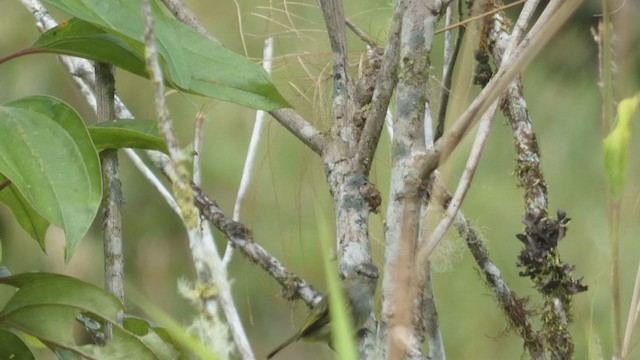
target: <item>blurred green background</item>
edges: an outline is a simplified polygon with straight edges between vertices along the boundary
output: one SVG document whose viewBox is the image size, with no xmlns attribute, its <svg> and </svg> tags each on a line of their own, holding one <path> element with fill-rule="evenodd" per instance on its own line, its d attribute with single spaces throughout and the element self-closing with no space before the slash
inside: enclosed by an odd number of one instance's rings
<svg viewBox="0 0 640 360">
<path fill-rule="evenodd" d="M 575 277 L 584 277 L 590 291 L 575 296 L 573 334 L 576 345 L 576 359 L 585 359 L 598 336 L 606 354 L 610 354 L 611 337 L 607 203 L 602 156 L 601 104 L 598 83 L 598 53 L 590 31 L 598 22 L 599 2 L 589 1 L 531 64 L 524 75 L 525 94 L 540 146 L 543 167 L 549 190 L 550 212 L 562 207 L 572 219 L 567 238 L 559 245 L 564 260 L 576 265 Z M 314 1 L 276 2 L 263 0 L 215 1 L 188 1 L 208 29 L 228 48 L 260 61 L 264 37 L 274 35 L 276 56 L 273 73 L 275 84 L 300 113 L 322 130 L 328 127 L 329 116 L 331 54 L 320 10 Z M 241 220 L 252 229 L 258 242 L 295 272 L 319 288 L 325 289 L 314 214 L 316 207 L 330 214 L 332 204 L 319 158 L 270 118 L 260 146 L 254 179 Z M 186 300 L 177 294 L 177 278 L 194 278 L 186 235 L 177 217 L 125 156 L 121 156 L 127 282 L 186 325 L 195 313 Z M 434 260 L 437 306 L 449 359 L 518 359 L 523 356 L 522 341 L 511 333 L 462 241 L 451 231 Z M 531 295 L 533 305 L 539 300 L 527 279 L 519 277 L 514 261 L 521 247 L 514 235 L 522 230 L 523 192 L 515 186 L 513 143 L 507 121 L 499 115 L 462 211 L 485 236 L 493 258 L 512 288 L 522 295 Z M 201 111 L 206 117 L 203 159 L 203 188 L 231 214 L 256 112 L 213 100 L 175 93 L 169 96 L 170 108 L 184 146 L 191 141 L 196 114 Z M 256 354 L 260 358 L 299 327 L 308 310 L 301 302 L 288 303 L 279 297 L 280 287 L 257 267 L 237 255 L 229 268 L 235 299 Z M 63 262 L 64 233 L 56 228 L 49 229 L 46 254 L 19 228 L 6 207 L 0 207 L 0 237 L 3 249 L 2 265 L 14 272 L 47 271 L 67 274 L 98 284 L 102 283 L 102 251 L 99 219 L 68 265 Z M 0 67 L 0 103 L 35 94 L 50 94 L 71 103 L 90 124 L 95 118 L 64 69 L 53 55 L 37 55 L 17 59 Z M 640 169 L 637 156 L 630 156 L 627 190 L 623 205 L 621 255 L 623 319 L 626 315 L 640 255 L 639 186 Z M 619 69 L 620 95 L 629 96 L 639 88 L 640 27 L 633 18 L 639 15 L 637 3 L 628 0 L 616 16 L 622 19 Z M 0 56 L 28 47 L 38 36 L 31 14 L 17 1 L 2 1 Z M 383 45 L 393 9 L 392 1 L 346 0 L 346 15 Z M 471 53 L 478 38 L 477 26 L 470 26 L 455 79 L 449 114 L 450 124 L 479 91 L 471 83 Z M 117 72 L 116 90 L 137 118 L 153 118 L 154 110 L 150 83 L 127 73 Z M 386 196 L 390 165 L 388 136 L 384 133 L 371 178 Z M 279 359 L 331 359 L 334 353 L 324 345 L 296 344 L 279 355 Z M 471 141 L 467 138 L 442 169 L 452 190 L 464 166 Z M 383 265 L 383 215 L 386 211 L 386 197 L 380 215 L 371 215 L 370 224 L 376 264 Z M 433 100 L 440 94 L 442 35 L 433 50 Z M 365 46 L 350 33 L 349 46 L 354 73 Z M 0 288 L 0 304 L 10 296 L 12 289 Z M 630 154 L 638 154 L 640 144 L 633 138 Z M 226 246 L 223 236 L 216 235 L 220 250 Z M 52 11 L 59 21 L 66 15 Z M 135 304 L 126 304 L 135 313 Z"/>
</svg>

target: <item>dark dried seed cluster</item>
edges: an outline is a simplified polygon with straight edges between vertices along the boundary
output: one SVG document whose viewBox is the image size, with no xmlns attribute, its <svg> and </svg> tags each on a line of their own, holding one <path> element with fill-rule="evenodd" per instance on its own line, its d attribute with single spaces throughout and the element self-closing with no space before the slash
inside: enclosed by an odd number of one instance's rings
<svg viewBox="0 0 640 360">
<path fill-rule="evenodd" d="M 485 87 L 490 80 L 493 75 L 493 71 L 491 66 L 489 62 L 489 56 L 484 49 L 477 49 L 474 51 L 474 55 L 476 62 L 476 66 L 474 70 L 474 74 L 473 83 L 480 86 Z"/>
<path fill-rule="evenodd" d="M 546 294 L 555 293 L 559 291 L 563 294 L 572 295 L 586 290 L 589 288 L 582 284 L 582 278 L 575 280 L 571 276 L 574 265 L 563 263 L 557 254 L 556 249 L 559 241 L 565 236 L 570 219 L 563 210 L 558 210 L 556 220 L 547 217 L 536 219 L 528 213 L 523 221 L 526 227 L 525 232 L 515 236 L 526 245 L 518 257 L 517 266 L 525 268 L 519 275 L 530 277 L 534 282 L 538 290 Z"/>
</svg>

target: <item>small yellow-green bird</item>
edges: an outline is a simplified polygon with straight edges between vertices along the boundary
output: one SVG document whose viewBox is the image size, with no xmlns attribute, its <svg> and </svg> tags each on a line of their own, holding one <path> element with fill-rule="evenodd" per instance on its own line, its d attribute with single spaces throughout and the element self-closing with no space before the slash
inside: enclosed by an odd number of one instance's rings
<svg viewBox="0 0 640 360">
<path fill-rule="evenodd" d="M 373 310 L 375 293 L 377 282 L 379 275 L 378 269 L 372 264 L 368 263 L 364 263 L 356 266 L 342 282 L 341 286 L 343 290 L 347 301 L 347 305 L 353 321 L 354 328 L 358 330 L 362 328 Z M 331 347 L 331 319 L 327 296 L 325 296 L 321 301 L 312 311 L 307 318 L 303 326 L 292 336 L 281 344 L 268 354 L 266 358 L 270 359 L 287 346 L 300 339 L 312 342 L 325 342 Z"/>
</svg>

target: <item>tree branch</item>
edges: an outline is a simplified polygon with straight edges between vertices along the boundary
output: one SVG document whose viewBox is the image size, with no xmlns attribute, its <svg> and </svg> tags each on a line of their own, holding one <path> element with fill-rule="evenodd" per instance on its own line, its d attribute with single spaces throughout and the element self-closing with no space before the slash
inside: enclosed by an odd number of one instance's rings
<svg viewBox="0 0 640 360">
<path fill-rule="evenodd" d="M 105 288 L 124 303 L 124 264 L 122 228 L 122 215 L 121 211 L 123 198 L 119 175 L 118 154 L 116 149 L 108 149 L 100 153 L 103 182 L 103 195 L 102 206 Z M 98 121 L 107 121 L 115 119 L 114 97 L 115 93 L 114 67 L 105 63 L 95 63 L 95 88 L 97 117 Z M 112 327 L 107 323 L 106 332 L 107 338 L 111 338 Z M 118 323 L 122 322 L 123 313 L 119 311 L 118 316 Z"/>
<path fill-rule="evenodd" d="M 202 215 L 224 233 L 233 246 L 249 259 L 248 260 L 258 265 L 275 279 L 279 283 L 284 287 L 283 296 L 286 300 L 291 300 L 297 297 L 301 299 L 311 308 L 320 301 L 322 294 L 312 286 L 308 284 L 302 279 L 288 270 L 282 263 L 272 256 L 261 246 L 255 242 L 252 232 L 245 226 L 229 217 L 218 207 L 217 203 L 205 195 L 201 189 L 197 187 L 193 187 L 194 198 L 196 206 L 200 209 Z"/>
<path fill-rule="evenodd" d="M 540 163 L 540 157 L 536 138 L 523 93 L 522 79 L 518 77 L 506 88 L 502 109 L 511 124 L 516 154 L 516 174 L 519 184 L 525 190 L 525 233 L 517 236 L 520 240 L 526 239 L 525 248 L 518 257 L 518 265 L 525 269 L 521 275 L 525 274 L 534 280 L 535 285 L 545 298 L 545 305 L 542 318 L 543 330 L 549 350 L 554 358 L 571 358 L 573 354 L 573 344 L 568 327 L 571 320 L 570 311 L 570 296 L 577 292 L 586 290 L 585 286 L 571 277 L 572 265 L 566 264 L 561 260 L 556 245 L 562 236 L 552 240 L 546 236 L 546 230 L 552 227 L 563 229 L 565 218 L 548 219 L 548 202 L 547 189 Z M 508 55 L 510 49 L 507 44 L 508 36 L 504 30 L 504 21 L 501 14 L 494 14 L 493 19 L 494 24 L 491 36 L 495 39 L 491 51 L 495 63 L 500 64 Z M 541 16 L 553 13 L 560 3 L 552 1 Z M 526 27 L 526 24 L 517 23 L 512 33 L 522 33 Z M 523 12 L 533 12 L 535 3 L 531 1 L 525 5 Z M 553 290 L 547 288 L 551 279 L 555 285 Z M 545 258 L 542 262 L 535 260 L 538 256 Z"/>
<path fill-rule="evenodd" d="M 381 331 L 379 335 L 381 342 L 387 345 L 386 358 L 399 359 L 408 355 L 412 358 L 419 358 L 422 353 L 422 341 L 424 334 L 422 327 L 415 328 L 415 324 L 425 323 L 419 318 L 425 315 L 416 308 L 416 299 L 425 291 L 424 287 L 418 287 L 418 283 L 425 274 L 420 272 L 420 280 L 413 275 L 413 259 L 420 232 L 421 207 L 425 200 L 424 183 L 412 161 L 413 154 L 425 152 L 424 122 L 430 62 L 429 55 L 432 47 L 433 37 L 440 13 L 433 2 L 412 0 L 408 4 L 405 14 L 402 20 L 400 40 L 400 67 L 398 76 L 396 117 L 393 126 L 392 164 L 389 202 L 386 222 L 385 275 L 382 287 L 383 295 Z"/>
<path fill-rule="evenodd" d="M 325 146 L 325 137 L 322 133 L 309 123 L 293 109 L 289 108 L 285 108 L 269 111 L 269 114 L 283 126 L 312 150 L 319 155 L 323 154 Z"/>
<path fill-rule="evenodd" d="M 452 88 L 453 72 L 462 43 L 466 29 L 464 26 L 459 27 L 456 35 L 455 42 L 453 40 L 453 35 L 450 30 L 445 32 L 444 65 L 443 67 L 442 88 L 439 107 L 437 124 L 434 137 L 435 142 L 443 135 L 449 98 Z M 459 20 L 462 20 L 462 16 L 461 1 L 452 1 L 447 9 L 446 16 L 446 26 L 449 26 L 453 21 L 453 14 L 454 8 L 457 8 L 459 15 Z"/>
<path fill-rule="evenodd" d="M 350 144 L 357 141 L 358 131 L 351 120 L 352 116 L 352 89 L 348 72 L 348 57 L 347 48 L 345 18 L 343 5 L 341 0 L 319 0 L 321 9 L 322 9 L 333 54 L 333 122 L 331 132 L 342 139 L 346 143 Z"/>
<path fill-rule="evenodd" d="M 391 98 L 397 82 L 397 72 L 400 44 L 400 34 L 402 26 L 402 21 L 407 5 L 410 0 L 400 0 L 397 2 L 389 33 L 389 39 L 385 48 L 381 67 L 377 77 L 372 97 L 370 109 L 359 140 L 356 155 L 356 162 L 364 174 L 368 176 L 372 163 L 378 144 Z"/>
<path fill-rule="evenodd" d="M 483 275 L 487 285 L 494 293 L 500 307 L 511 325 L 524 341 L 524 346 L 528 351 L 532 359 L 545 359 L 543 339 L 534 329 L 529 320 L 530 313 L 526 308 L 528 300 L 519 296 L 509 288 L 498 267 L 491 259 L 488 251 L 480 234 L 462 212 L 458 211 L 455 216 L 453 225 L 467 245 Z M 437 176 L 431 196 L 445 209 L 449 207 L 452 197 Z"/>
</svg>

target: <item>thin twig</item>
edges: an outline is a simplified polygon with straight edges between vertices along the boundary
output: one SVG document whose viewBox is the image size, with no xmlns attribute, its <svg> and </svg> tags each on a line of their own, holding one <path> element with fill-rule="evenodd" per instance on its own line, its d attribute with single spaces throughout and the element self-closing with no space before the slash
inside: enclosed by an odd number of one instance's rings
<svg viewBox="0 0 640 360">
<path fill-rule="evenodd" d="M 467 27 L 459 27 L 454 44 L 452 31 L 445 31 L 444 61 L 442 81 L 442 90 L 439 104 L 437 125 L 434 137 L 435 142 L 443 135 L 447 110 L 449 99 L 452 89 L 452 83 L 454 70 L 465 33 Z M 458 9 L 460 19 L 462 16 L 461 1 L 452 1 L 447 9 L 446 16 L 446 23 L 447 25 L 453 22 L 453 15 L 454 7 Z"/>
<path fill-rule="evenodd" d="M 421 250 L 426 252 L 426 259 L 439 243 L 454 220 L 456 215 L 469 188 L 477 167 L 493 121 L 495 117 L 496 105 L 494 105 L 483 116 L 464 171 L 460 179 L 454 195 L 447 208 L 444 215 L 430 236 L 427 242 L 421 246 Z M 420 258 L 425 254 L 419 253 Z"/>
<path fill-rule="evenodd" d="M 243 203 L 250 186 L 253 173 L 254 164 L 256 160 L 258 147 L 265 124 L 265 115 L 264 111 L 258 110 L 256 113 L 256 117 L 253 130 L 248 149 L 243 169 L 239 187 L 234 206 L 233 215 L 233 220 L 240 221 Z M 264 41 L 263 58 L 263 67 L 268 74 L 271 74 L 271 69 L 273 53 L 273 38 L 269 37 Z M 223 265 L 228 267 L 233 255 L 233 247 L 228 243 L 223 258 Z"/>
<path fill-rule="evenodd" d="M 100 153 L 103 184 L 102 215 L 104 256 L 105 286 L 107 290 L 124 303 L 124 264 L 122 226 L 122 187 L 119 175 L 118 154 L 116 149 L 108 149 Z M 105 63 L 95 63 L 95 88 L 97 117 L 98 121 L 108 121 L 115 119 L 115 109 L 114 104 L 115 88 L 114 67 Z M 109 340 L 112 335 L 112 329 L 109 324 L 106 328 L 106 336 Z M 118 323 L 122 323 L 123 313 L 119 312 L 117 318 Z"/>
<path fill-rule="evenodd" d="M 156 189 L 175 214 L 182 218 L 182 213 L 170 191 L 166 187 L 158 177 L 147 165 L 134 149 L 125 149 L 125 152 L 134 165 L 143 175 Z"/>
<path fill-rule="evenodd" d="M 469 18 L 465 20 L 445 27 L 436 31 L 435 34 L 439 34 L 445 32 L 447 32 L 451 30 L 459 27 L 463 27 L 467 24 L 474 21 L 482 19 L 486 17 L 519 5 L 524 3 L 529 0 L 519 0 L 512 3 L 496 8 L 492 10 Z"/>
<path fill-rule="evenodd" d="M 599 26 L 598 38 L 600 83 L 603 101 L 602 108 L 602 122 L 603 138 L 607 135 L 614 124 L 615 115 L 614 94 L 614 71 L 615 63 L 613 49 L 613 26 L 610 15 L 610 1 L 602 0 L 602 21 Z M 610 268 L 613 327 L 614 359 L 620 356 L 623 343 L 620 285 L 620 242 L 619 233 L 621 204 L 619 200 L 611 198 L 609 202 L 609 237 L 611 260 Z"/>
<path fill-rule="evenodd" d="M 342 141 L 349 143 L 356 141 L 358 132 L 352 119 L 352 100 L 353 92 L 352 85 L 348 71 L 348 59 L 345 18 L 342 0 L 320 0 L 320 6 L 322 10 L 333 55 L 333 102 L 332 100 L 333 121 L 331 127 L 331 133 L 336 134 L 340 137 Z"/>
<path fill-rule="evenodd" d="M 402 20 L 409 0 L 398 0 L 396 6 L 389 32 L 389 38 L 383 55 L 382 64 L 377 78 L 368 116 L 359 140 L 356 156 L 357 162 L 366 176 L 369 172 L 373 161 L 373 157 L 379 141 L 393 92 L 397 82 L 397 67 L 399 55 L 400 43 L 400 34 L 402 27 Z"/>
<path fill-rule="evenodd" d="M 204 129 L 205 117 L 203 113 L 199 111 L 196 116 L 194 127 L 194 148 L 193 171 L 193 181 L 196 185 L 200 186 L 202 182 L 202 155 L 204 140 Z"/>
<path fill-rule="evenodd" d="M 544 359 L 544 348 L 542 340 L 533 328 L 529 320 L 529 312 L 526 308 L 527 299 L 519 297 L 516 293 L 511 290 L 496 264 L 490 259 L 489 252 L 480 234 L 462 212 L 458 211 L 455 217 L 454 225 L 460 236 L 464 240 L 483 274 L 487 285 L 494 293 L 501 309 L 507 317 L 509 322 L 524 341 L 532 359 Z M 437 175 L 431 196 L 445 209 L 449 207 L 452 196 L 447 190 Z"/>
<path fill-rule="evenodd" d="M 427 263 L 424 270 L 424 274 L 422 278 L 418 279 L 418 288 L 423 289 L 419 294 L 419 298 L 421 302 L 417 312 L 414 316 L 414 324 L 415 328 L 414 332 L 416 340 L 420 343 L 424 342 L 425 333 L 428 340 L 429 352 L 429 358 L 432 360 L 446 360 L 446 355 L 442 333 L 439 322 L 434 289 L 431 264 Z M 425 143 L 426 149 L 433 145 L 434 140 L 433 127 L 433 120 L 430 103 L 428 97 L 425 106 L 424 119 L 423 123 Z M 423 241 L 427 238 L 426 233 L 428 230 L 426 214 L 429 206 L 430 200 L 428 196 L 422 196 L 423 201 L 421 205 L 421 212 L 419 225 L 420 231 L 419 243 Z M 427 80 L 427 93 L 429 93 L 430 85 L 430 80 Z M 451 10 L 451 4 L 446 8 Z"/>
<path fill-rule="evenodd" d="M 363 30 L 358 27 L 355 23 L 348 19 L 346 19 L 346 24 L 349 29 L 353 31 L 353 33 L 370 47 L 375 48 L 379 47 L 376 41 L 368 34 Z"/>
<path fill-rule="evenodd" d="M 301 299 L 311 308 L 318 303 L 322 297 L 321 293 L 298 276 L 292 273 L 278 260 L 272 256 L 261 246 L 256 242 L 250 230 L 241 223 L 235 221 L 224 213 L 218 206 L 216 202 L 205 195 L 201 189 L 197 187 L 193 187 L 193 191 L 195 199 L 195 203 L 205 217 L 223 233 L 224 233 L 235 248 L 248 258 L 248 260 L 258 265 L 275 279 L 279 283 L 284 287 L 283 297 L 289 300 L 297 297 Z"/>
<path fill-rule="evenodd" d="M 443 338 L 440 326 L 436 305 L 432 272 L 429 265 L 425 275 L 426 278 L 424 300 L 426 306 L 424 310 L 425 323 L 427 326 L 426 332 L 428 337 L 429 351 L 429 360 L 446 360 L 446 356 Z"/>
</svg>

